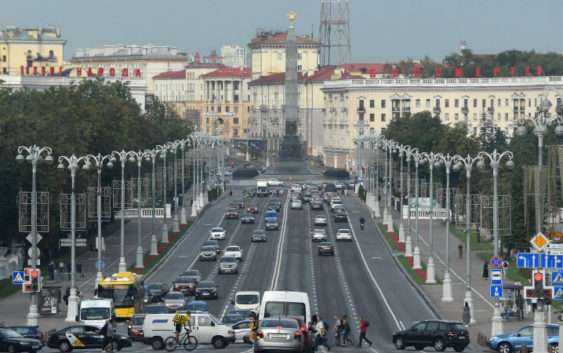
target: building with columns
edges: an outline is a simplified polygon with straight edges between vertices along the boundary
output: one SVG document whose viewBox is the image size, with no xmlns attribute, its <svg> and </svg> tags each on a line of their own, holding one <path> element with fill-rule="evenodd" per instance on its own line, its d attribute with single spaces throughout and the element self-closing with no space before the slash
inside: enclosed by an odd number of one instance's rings
<svg viewBox="0 0 563 353">
<path fill-rule="evenodd" d="M 257 79 L 262 76 L 268 76 L 273 74 L 285 72 L 286 59 L 285 54 L 285 45 L 287 38 L 287 32 L 265 31 L 259 31 L 249 44 L 252 73 L 252 80 Z M 320 42 L 316 39 L 310 36 L 297 36 L 298 62 L 298 72 L 309 72 L 317 70 L 319 63 L 319 58 Z"/>
<path fill-rule="evenodd" d="M 563 77 L 539 77 L 458 78 L 398 79 L 362 79 L 325 81 L 322 90 L 324 96 L 323 125 L 324 144 L 322 148 L 323 161 L 327 167 L 352 169 L 354 156 L 354 139 L 363 134 L 375 133 L 379 135 L 391 120 L 424 111 L 429 111 L 439 116 L 444 124 L 453 125 L 460 123 L 467 124 L 469 133 L 478 135 L 486 128 L 496 127 L 504 130 L 508 136 L 512 136 L 514 126 L 519 119 L 532 117 L 536 112 L 541 99 L 545 97 L 551 101 L 553 115 L 563 96 Z M 366 126 L 362 129 L 357 128 L 362 124 Z"/>
<path fill-rule="evenodd" d="M 248 120 L 249 106 L 248 85 L 251 75 L 250 69 L 246 68 L 223 67 L 208 73 L 201 76 L 204 86 L 204 91 L 205 111 L 203 112 L 202 129 L 208 133 L 214 135 L 220 135 L 224 138 L 233 140 L 242 139 L 246 139 L 248 134 Z"/>
</svg>

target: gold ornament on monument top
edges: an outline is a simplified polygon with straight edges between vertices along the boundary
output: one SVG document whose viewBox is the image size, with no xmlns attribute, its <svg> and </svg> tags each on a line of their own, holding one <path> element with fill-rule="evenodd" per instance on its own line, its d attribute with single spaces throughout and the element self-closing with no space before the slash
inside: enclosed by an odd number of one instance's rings
<svg viewBox="0 0 563 353">
<path fill-rule="evenodd" d="M 297 16 L 295 12 L 294 11 L 290 11 L 288 14 L 288 19 L 290 27 L 293 28 L 295 27 L 296 17 Z"/>
</svg>

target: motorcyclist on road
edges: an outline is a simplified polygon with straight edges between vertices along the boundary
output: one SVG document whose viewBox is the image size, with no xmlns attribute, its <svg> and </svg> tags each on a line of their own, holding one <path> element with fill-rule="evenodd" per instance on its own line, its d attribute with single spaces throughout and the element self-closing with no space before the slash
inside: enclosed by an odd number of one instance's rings
<svg viewBox="0 0 563 353">
<path fill-rule="evenodd" d="M 365 225 L 365 221 L 364 217 L 360 217 L 360 219 L 359 220 L 361 229 L 363 230 Z"/>
</svg>

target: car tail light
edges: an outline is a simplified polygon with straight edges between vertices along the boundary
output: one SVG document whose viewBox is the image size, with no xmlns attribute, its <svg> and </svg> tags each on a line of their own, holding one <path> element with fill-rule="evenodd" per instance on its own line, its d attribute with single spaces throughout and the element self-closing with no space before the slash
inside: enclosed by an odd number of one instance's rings
<svg viewBox="0 0 563 353">
<path fill-rule="evenodd" d="M 261 338 L 265 337 L 264 336 L 263 332 L 259 330 L 258 332 L 257 330 L 257 337 Z"/>
</svg>

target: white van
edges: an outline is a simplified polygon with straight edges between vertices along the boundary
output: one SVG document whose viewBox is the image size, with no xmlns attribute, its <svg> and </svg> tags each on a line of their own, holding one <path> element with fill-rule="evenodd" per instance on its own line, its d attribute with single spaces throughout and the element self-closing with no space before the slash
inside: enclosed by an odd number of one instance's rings
<svg viewBox="0 0 563 353">
<path fill-rule="evenodd" d="M 95 299 L 88 299 L 80 301 L 80 308 L 78 317 L 78 321 L 86 325 L 94 326 L 100 328 L 104 326 L 107 320 L 111 319 L 113 312 L 114 307 L 113 304 L 113 300 L 111 299 L 93 298 Z"/>
<path fill-rule="evenodd" d="M 262 298 L 259 314 L 259 320 L 261 321 L 265 318 L 279 316 L 285 316 L 294 317 L 301 320 L 303 324 L 307 325 L 311 320 L 311 315 L 309 298 L 307 292 L 285 291 L 265 291 Z"/>
<path fill-rule="evenodd" d="M 258 313 L 260 306 L 260 292 L 256 291 L 240 291 L 235 293 L 234 300 L 234 310 L 247 310 L 252 311 Z"/>
<path fill-rule="evenodd" d="M 197 338 L 199 344 L 212 344 L 215 349 L 223 348 L 235 341 L 234 332 L 232 328 L 223 324 L 211 314 L 203 313 L 191 313 L 191 326 L 193 331 L 193 335 Z M 166 314 L 147 314 L 144 319 L 143 328 L 144 338 L 143 342 L 146 344 L 151 344 L 153 349 L 159 350 L 164 347 L 164 340 L 170 336 L 175 336 L 175 326 L 173 322 L 174 313 L 168 313 Z"/>
</svg>

